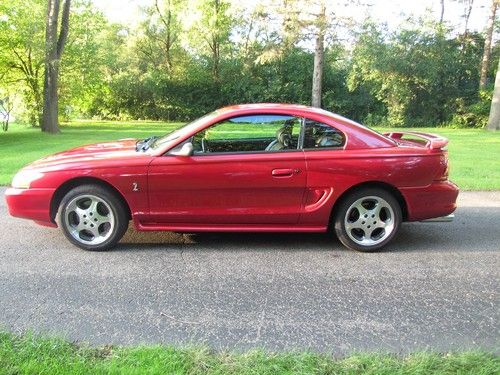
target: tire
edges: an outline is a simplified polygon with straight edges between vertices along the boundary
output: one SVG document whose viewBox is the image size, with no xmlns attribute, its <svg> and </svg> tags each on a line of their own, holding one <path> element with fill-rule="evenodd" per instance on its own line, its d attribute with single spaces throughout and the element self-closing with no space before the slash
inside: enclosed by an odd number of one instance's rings
<svg viewBox="0 0 500 375">
<path fill-rule="evenodd" d="M 61 201 L 58 211 L 57 218 L 58 223 L 67 239 L 74 245 L 82 249 L 90 251 L 103 251 L 108 250 L 115 246 L 123 236 L 127 229 L 129 223 L 127 210 L 122 201 L 110 189 L 97 185 L 88 184 L 76 187 L 68 192 Z"/>
<path fill-rule="evenodd" d="M 351 249 L 363 252 L 372 252 L 381 248 L 391 241 L 398 231 L 400 227 L 402 219 L 402 213 L 401 208 L 398 202 L 392 194 L 385 190 L 377 188 L 362 188 L 353 192 L 343 199 L 336 211 L 334 219 L 334 229 L 339 240 L 347 247 Z"/>
</svg>

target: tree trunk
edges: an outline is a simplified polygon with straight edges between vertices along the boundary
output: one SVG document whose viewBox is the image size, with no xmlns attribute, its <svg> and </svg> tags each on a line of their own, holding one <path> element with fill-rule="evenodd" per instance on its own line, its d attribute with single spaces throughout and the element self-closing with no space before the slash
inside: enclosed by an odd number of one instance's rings
<svg viewBox="0 0 500 375">
<path fill-rule="evenodd" d="M 492 130 L 500 130 L 500 60 L 497 68 L 495 84 L 494 89 L 488 122 L 487 129 Z"/>
<path fill-rule="evenodd" d="M 465 42 L 468 36 L 468 26 L 470 17 L 474 2 L 474 0 L 467 0 L 465 1 L 466 5 L 464 15 L 465 20 L 464 33 L 464 40 Z"/>
<path fill-rule="evenodd" d="M 213 77 L 216 82 L 219 82 L 219 78 L 220 78 L 219 74 L 220 52 L 220 43 L 219 30 L 214 30 L 212 37 L 212 54 L 213 64 L 212 69 Z M 221 7 L 220 0 L 214 0 L 214 14 L 216 26 L 219 22 L 219 18 Z"/>
<path fill-rule="evenodd" d="M 42 131 L 52 133 L 59 133 L 58 114 L 58 89 L 59 67 L 60 61 L 65 44 L 69 29 L 69 13 L 71 0 L 65 0 L 61 17 L 61 29 L 58 36 L 58 24 L 60 9 L 60 0 L 48 0 L 46 24 L 45 53 L 45 68 L 44 89 L 43 110 Z"/>
<path fill-rule="evenodd" d="M 219 76 L 219 70 L 220 50 L 220 44 L 217 35 L 214 35 L 212 45 L 213 45 L 212 52 L 212 73 L 214 80 L 218 82 L 220 77 Z"/>
<path fill-rule="evenodd" d="M 442 24 L 444 20 L 445 5 L 445 1 L 444 0 L 440 0 L 441 10 L 440 15 L 440 19 L 439 23 Z"/>
<path fill-rule="evenodd" d="M 159 16 L 161 21 L 164 25 L 166 30 L 166 40 L 164 44 L 165 46 L 165 57 L 167 65 L 168 70 L 171 71 L 172 67 L 171 51 L 173 43 L 172 30 L 172 9 L 173 5 L 171 0 L 167 0 L 167 5 L 166 16 L 162 12 L 159 4 L 159 0 L 156 0 L 155 3 L 156 10 Z"/>
<path fill-rule="evenodd" d="M 324 41 L 326 24 L 325 23 L 326 19 L 325 14 L 326 11 L 324 2 L 321 2 L 321 7 L 320 12 L 318 16 L 318 33 L 316 39 L 315 51 L 314 58 L 314 65 L 312 83 L 312 98 L 311 103 L 313 107 L 321 108 L 322 88 L 322 79 L 324 56 Z"/>
<path fill-rule="evenodd" d="M 46 63 L 45 73 L 44 88 L 43 122 L 42 127 L 42 131 L 51 133 L 55 133 L 59 132 L 58 119 L 58 72 L 59 72 L 57 60 L 53 60 Z"/>
<path fill-rule="evenodd" d="M 487 75 L 490 61 L 491 51 L 491 45 L 494 26 L 495 17 L 498 4 L 499 0 L 492 0 L 486 31 L 484 46 L 483 56 L 482 60 L 481 67 L 480 81 L 479 88 L 483 90 L 486 85 L 487 81 Z"/>
</svg>

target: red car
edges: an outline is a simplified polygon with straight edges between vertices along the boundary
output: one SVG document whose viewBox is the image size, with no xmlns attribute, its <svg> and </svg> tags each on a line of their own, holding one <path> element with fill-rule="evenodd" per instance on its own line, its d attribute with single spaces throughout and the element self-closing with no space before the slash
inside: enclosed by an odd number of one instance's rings
<svg viewBox="0 0 500 375">
<path fill-rule="evenodd" d="M 227 107 L 215 111 L 162 137 L 153 137 L 138 141 L 130 139 L 84 146 L 50 156 L 32 163 L 18 172 L 6 194 L 10 215 L 33 220 L 42 225 L 61 228 L 68 240 L 80 248 L 91 250 L 106 250 L 115 245 L 123 235 L 131 218 L 137 230 L 190 232 L 213 231 L 292 232 L 325 232 L 331 228 L 343 244 L 355 250 L 370 251 L 381 248 L 395 236 L 402 221 L 417 221 L 449 215 L 455 210 L 458 188 L 448 178 L 447 140 L 435 135 L 419 133 L 393 133 L 382 135 L 357 123 L 324 110 L 298 105 L 274 104 L 253 104 Z"/>
</svg>

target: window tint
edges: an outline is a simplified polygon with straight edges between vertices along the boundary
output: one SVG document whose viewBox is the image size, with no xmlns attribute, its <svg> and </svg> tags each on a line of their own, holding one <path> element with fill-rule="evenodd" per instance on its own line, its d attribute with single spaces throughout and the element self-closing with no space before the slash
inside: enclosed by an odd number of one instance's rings
<svg viewBox="0 0 500 375">
<path fill-rule="evenodd" d="M 342 147 L 345 140 L 343 134 L 333 127 L 313 120 L 306 119 L 305 122 L 303 149 L 329 148 L 327 147 Z"/>
<path fill-rule="evenodd" d="M 301 119 L 290 116 L 262 114 L 258 115 L 235 117 L 216 124 L 198 133 L 193 137 L 192 141 L 195 154 L 230 152 L 244 152 L 281 151 L 297 149 L 301 123 Z"/>
</svg>

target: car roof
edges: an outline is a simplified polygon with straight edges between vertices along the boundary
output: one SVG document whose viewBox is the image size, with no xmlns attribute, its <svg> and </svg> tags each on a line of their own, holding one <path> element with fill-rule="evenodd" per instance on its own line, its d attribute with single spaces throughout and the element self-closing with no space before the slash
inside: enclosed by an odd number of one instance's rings
<svg viewBox="0 0 500 375">
<path fill-rule="evenodd" d="M 286 112 L 300 112 L 304 113 L 317 114 L 329 117 L 340 122 L 347 123 L 351 125 L 358 126 L 365 128 L 365 126 L 359 123 L 340 115 L 320 108 L 298 104 L 280 103 L 254 103 L 250 104 L 240 104 L 227 106 L 219 109 L 217 111 L 222 114 L 223 113 L 237 111 L 242 110 L 282 110 Z"/>
</svg>

